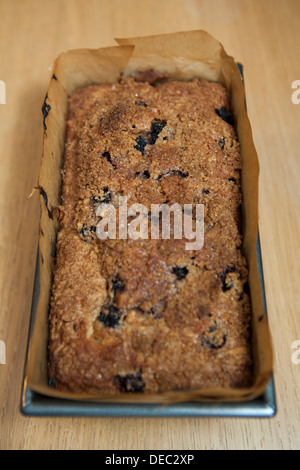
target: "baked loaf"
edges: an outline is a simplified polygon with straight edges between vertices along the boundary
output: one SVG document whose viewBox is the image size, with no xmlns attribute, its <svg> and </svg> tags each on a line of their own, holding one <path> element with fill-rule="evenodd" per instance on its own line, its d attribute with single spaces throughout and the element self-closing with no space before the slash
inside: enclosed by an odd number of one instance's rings
<svg viewBox="0 0 300 470">
<path fill-rule="evenodd" d="M 221 84 L 196 79 L 192 81 L 169 81 L 151 71 L 132 78 L 125 78 L 113 85 L 90 86 L 75 92 L 70 99 L 64 162 L 60 228 L 57 240 L 57 251 L 51 299 L 49 353 L 49 384 L 60 390 L 115 395 L 124 392 L 158 393 L 171 390 L 200 389 L 213 387 L 230 388 L 250 386 L 252 378 L 250 331 L 251 308 L 247 289 L 247 266 L 242 251 L 242 239 L 240 226 L 241 188 L 240 180 L 241 158 L 238 140 L 233 124 L 228 93 Z M 100 218 L 95 212 L 99 204 L 110 204 L 119 212 L 119 196 L 126 196 L 128 207 L 135 203 L 142 203 L 150 212 L 152 204 L 204 204 L 204 246 L 200 249 L 186 250 L 186 238 L 154 239 L 98 239 L 96 228 Z"/>
</svg>

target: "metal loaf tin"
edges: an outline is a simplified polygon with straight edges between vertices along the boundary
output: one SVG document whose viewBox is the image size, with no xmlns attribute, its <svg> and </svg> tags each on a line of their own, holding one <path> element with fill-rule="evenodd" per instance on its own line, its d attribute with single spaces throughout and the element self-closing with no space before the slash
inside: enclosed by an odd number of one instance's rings
<svg viewBox="0 0 300 470">
<path fill-rule="evenodd" d="M 24 375 L 20 409 L 23 415 L 29 416 L 94 417 L 227 417 L 272 418 L 276 413 L 276 405 L 274 381 L 273 376 L 262 395 L 255 399 L 244 402 L 188 402 L 165 405 L 141 403 L 129 403 L 89 402 L 54 398 L 37 393 L 28 386 Z M 31 312 L 31 316 L 28 337 L 28 348 L 34 326 L 40 286 L 39 279 L 39 257 L 37 257 Z M 256 255 L 261 287 L 265 316 L 267 313 L 260 241 L 259 234 L 256 243 Z M 242 64 L 238 63 L 239 70 L 244 81 Z M 27 348 L 25 367 L 27 362 L 28 352 Z"/>
</svg>

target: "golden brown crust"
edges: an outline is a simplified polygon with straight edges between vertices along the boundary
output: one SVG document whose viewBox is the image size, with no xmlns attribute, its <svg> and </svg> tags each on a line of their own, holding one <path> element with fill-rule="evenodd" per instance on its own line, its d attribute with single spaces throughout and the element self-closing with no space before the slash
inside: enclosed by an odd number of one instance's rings
<svg viewBox="0 0 300 470">
<path fill-rule="evenodd" d="M 121 392 L 148 392 L 216 386 L 227 387 L 247 386 L 251 383 L 250 304 L 245 289 L 247 278 L 247 266 L 241 250 L 242 239 L 239 227 L 241 196 L 240 181 L 241 159 L 237 137 L 230 119 L 228 93 L 220 84 L 197 80 L 189 82 L 169 81 L 155 85 L 129 78 L 114 85 L 92 86 L 79 90 L 71 97 L 66 145 L 62 199 L 63 218 L 59 235 L 50 317 L 49 376 L 52 384 L 63 390 L 117 394 Z M 204 245 L 201 250 L 186 251 L 184 239 L 158 240 L 99 240 L 94 232 L 97 224 L 96 207 L 101 202 L 111 202 L 117 209 L 119 195 L 127 196 L 129 205 L 140 202 L 150 209 L 154 203 L 205 204 L 205 226 Z"/>
</svg>

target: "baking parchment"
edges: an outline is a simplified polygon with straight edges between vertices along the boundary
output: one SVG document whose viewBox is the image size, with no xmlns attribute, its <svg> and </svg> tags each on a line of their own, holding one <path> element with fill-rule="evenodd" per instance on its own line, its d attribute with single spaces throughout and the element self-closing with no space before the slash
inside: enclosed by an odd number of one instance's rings
<svg viewBox="0 0 300 470">
<path fill-rule="evenodd" d="M 48 89 L 43 107 L 44 134 L 42 159 L 39 179 L 37 187 L 40 193 L 41 207 L 39 245 L 40 280 L 40 291 L 34 326 L 30 339 L 25 374 L 25 382 L 32 390 L 48 396 L 77 400 L 147 403 L 160 403 L 164 404 L 187 401 L 247 401 L 262 395 L 270 380 L 273 366 L 272 341 L 264 308 L 262 291 L 257 264 L 256 243 L 258 235 L 258 189 L 259 167 L 257 154 L 254 146 L 251 128 L 245 108 L 244 88 L 238 67 L 233 58 L 226 53 L 221 43 L 204 31 L 190 31 L 136 38 L 116 39 L 118 46 L 96 49 L 84 49 L 67 51 L 60 54 L 53 64 L 53 73 Z M 91 84 L 116 83 L 122 75 L 130 76 L 136 72 L 151 69 L 168 74 L 169 79 L 188 80 L 199 78 L 221 82 L 230 92 L 232 109 L 242 155 L 243 229 L 243 246 L 249 269 L 249 284 L 252 307 L 252 349 L 254 365 L 254 382 L 251 388 L 235 389 L 221 389 L 217 388 L 186 391 L 177 391 L 154 395 L 135 393 L 111 397 L 104 394 L 95 396 L 62 392 L 48 386 L 47 369 L 48 320 L 53 267 L 55 258 L 56 236 L 59 225 L 57 218 L 57 209 L 60 204 L 61 182 L 61 171 L 63 164 L 66 121 L 69 96 L 77 89 Z"/>
</svg>

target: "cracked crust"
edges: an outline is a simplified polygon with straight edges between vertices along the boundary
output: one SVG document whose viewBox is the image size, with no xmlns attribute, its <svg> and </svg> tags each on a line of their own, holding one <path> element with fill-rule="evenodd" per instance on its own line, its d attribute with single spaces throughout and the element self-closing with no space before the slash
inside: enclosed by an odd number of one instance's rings
<svg viewBox="0 0 300 470">
<path fill-rule="evenodd" d="M 247 265 L 241 250 L 240 216 L 241 194 L 240 181 L 241 159 L 236 133 L 228 118 L 230 109 L 228 93 L 220 84 L 197 80 L 189 82 L 168 81 L 151 86 L 140 74 L 138 80 L 124 79 L 114 85 L 92 86 L 76 91 L 70 100 L 61 209 L 63 214 L 59 235 L 50 314 L 49 379 L 58 389 L 79 392 L 118 394 L 122 392 L 161 392 L 169 390 L 214 387 L 242 387 L 250 385 L 252 376 L 250 341 L 250 302 L 245 288 L 247 281 Z M 204 245 L 201 250 L 189 251 L 185 249 L 186 240 L 162 240 L 98 240 L 95 231 L 99 219 L 96 215 L 96 207 L 101 202 L 113 204 L 118 211 L 119 196 L 127 196 L 129 205 L 142 202 L 150 212 L 151 204 L 205 204 L 205 226 Z"/>
</svg>

